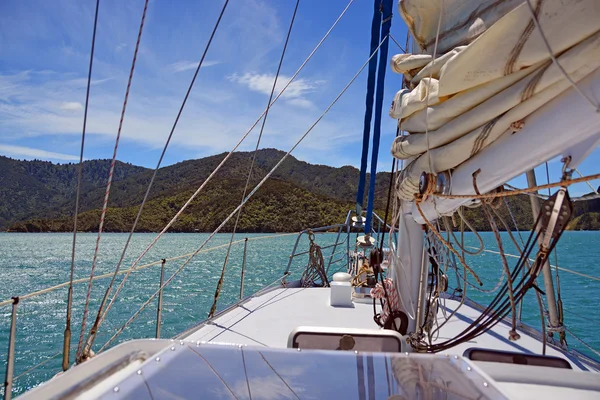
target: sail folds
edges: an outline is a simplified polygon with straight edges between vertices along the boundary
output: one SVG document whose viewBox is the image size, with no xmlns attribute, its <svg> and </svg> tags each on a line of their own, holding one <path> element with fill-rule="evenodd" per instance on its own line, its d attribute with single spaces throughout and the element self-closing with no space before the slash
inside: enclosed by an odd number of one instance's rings
<svg viewBox="0 0 600 400">
<path fill-rule="evenodd" d="M 510 10 L 468 45 L 451 49 L 417 71 L 411 69 L 409 88 L 398 92 L 389 114 L 400 121 L 401 127 L 408 135 L 397 138 L 392 147 L 392 153 L 396 158 L 412 160 L 399 177 L 398 196 L 408 200 L 413 199 L 418 189 L 418 180 L 422 172 L 439 172 L 457 167 L 502 136 L 512 134 L 523 125 L 529 115 L 572 86 L 564 74 L 577 83 L 600 66 L 600 2 L 596 0 L 531 0 L 536 17 L 541 27 L 541 33 L 537 28 L 527 4 L 523 3 Z M 560 67 L 552 61 L 542 35 L 547 39 Z M 431 3 L 427 1 L 403 0 L 401 5 L 420 3 Z M 446 21 L 453 13 L 442 15 L 443 26 L 455 24 Z M 463 6 L 474 2 L 464 1 Z"/>
</svg>

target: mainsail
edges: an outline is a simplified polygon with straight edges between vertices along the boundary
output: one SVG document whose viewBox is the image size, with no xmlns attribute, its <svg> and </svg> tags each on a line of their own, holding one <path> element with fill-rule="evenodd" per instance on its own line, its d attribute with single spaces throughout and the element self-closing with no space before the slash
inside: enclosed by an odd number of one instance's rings
<svg viewBox="0 0 600 400">
<path fill-rule="evenodd" d="M 594 0 L 573 0 L 505 1 L 501 2 L 406 0 L 400 2 L 400 12 L 424 54 L 396 56 L 392 61 L 393 71 L 405 74 L 407 88 L 397 92 L 390 113 L 407 135 L 398 137 L 392 146 L 392 155 L 409 162 L 399 178 L 397 193 L 401 199 L 412 200 L 419 190 L 419 178 L 423 172 L 435 174 L 456 168 L 502 138 L 512 135 L 526 125 L 528 117 L 590 75 L 600 67 L 600 3 Z M 506 174 L 505 181 L 525 171 L 516 169 Z M 439 26 L 440 32 L 435 53 L 432 42 Z M 557 155 L 549 150 L 547 159 L 537 160 L 538 164 Z"/>
</svg>

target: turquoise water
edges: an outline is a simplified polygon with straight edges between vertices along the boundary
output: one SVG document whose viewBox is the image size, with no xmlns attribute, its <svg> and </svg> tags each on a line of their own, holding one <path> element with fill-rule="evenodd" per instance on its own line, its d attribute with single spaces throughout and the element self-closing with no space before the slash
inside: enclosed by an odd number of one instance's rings
<svg viewBox="0 0 600 400">
<path fill-rule="evenodd" d="M 0 233 L 0 301 L 64 282 L 68 279 L 71 249 L 71 234 L 34 234 Z M 197 256 L 173 281 L 164 293 L 161 337 L 169 338 L 205 319 L 210 308 L 226 249 L 222 248 Z M 61 351 L 66 311 L 67 289 L 63 289 L 22 301 L 18 308 L 15 377 Z M 247 296 L 281 277 L 286 267 L 296 239 L 296 235 L 239 234 L 236 239 L 249 238 L 244 292 Z M 593 347 L 600 350 L 600 337 L 596 334 L 600 321 L 597 305 L 600 291 L 600 282 L 561 272 L 560 278 L 566 326 Z M 159 288 L 160 264 L 132 274 L 101 328 L 95 343 L 96 350 Z M 558 265 L 593 276 L 600 276 L 600 232 L 566 232 L 558 247 Z M 194 251 L 206 238 L 207 234 L 167 234 L 142 260 L 142 264 Z M 239 299 L 243 242 L 233 246 L 218 309 L 222 309 Z M 111 272 L 120 256 L 127 234 L 104 234 L 102 238 L 96 274 Z M 123 333 L 115 343 L 132 338 L 155 337 L 156 299 Z M 501 268 L 498 255 L 485 253 L 468 259 L 485 283 L 484 288 L 492 288 L 500 275 Z M 56 357 L 41 367 L 17 379 L 14 384 L 15 391 L 20 393 L 50 378 L 60 370 L 61 357 Z M 88 277 L 96 239 L 96 234 L 78 234 L 76 278 Z M 11 310 L 9 305 L 0 308 L 0 373 L 4 376 Z M 73 345 L 77 343 L 87 284 L 76 285 L 73 315 Z M 156 234 L 135 234 L 124 264 L 125 269 L 154 238 Z M 93 319 L 109 279 L 94 282 L 88 320 Z M 522 318 L 536 327 L 540 324 L 538 307 L 533 295 L 529 294 Z M 467 296 L 484 304 L 491 296 L 468 288 Z M 306 258 L 297 258 L 291 265 L 296 278 L 306 264 Z M 206 247 L 227 244 L 230 234 L 219 234 Z M 568 345 L 589 355 L 593 354 L 568 334 Z M 165 276 L 169 277 L 185 260 L 167 262 Z M 335 234 L 317 235 L 317 242 L 323 246 L 335 241 Z M 496 245 L 491 233 L 482 233 L 487 248 L 494 250 Z M 474 236 L 466 235 L 467 245 L 477 246 Z M 308 243 L 304 238 L 299 245 L 299 250 L 307 250 Z M 342 257 L 346 248 L 344 244 L 335 258 Z M 457 286 L 451 273 L 451 288 Z M 506 251 L 516 253 L 510 245 Z M 344 267 L 339 263 L 334 268 Z"/>
</svg>

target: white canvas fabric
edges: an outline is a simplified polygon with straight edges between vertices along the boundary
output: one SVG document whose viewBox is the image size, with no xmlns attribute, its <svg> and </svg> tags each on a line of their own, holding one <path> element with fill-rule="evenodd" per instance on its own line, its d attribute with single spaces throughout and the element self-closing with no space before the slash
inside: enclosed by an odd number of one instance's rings
<svg viewBox="0 0 600 400">
<path fill-rule="evenodd" d="M 414 90 L 407 89 L 403 89 L 396 93 L 389 114 L 392 118 L 399 119 L 403 119 L 424 108 L 428 105 L 433 105 L 437 104 L 441 101 L 438 95 L 438 80 L 434 79 L 424 78 Z"/>
<path fill-rule="evenodd" d="M 523 3 L 502 18 L 470 45 L 446 63 L 440 72 L 439 91 L 440 96 L 446 96 L 466 90 L 520 70 L 527 67 L 549 59 L 549 53 L 541 35 L 535 26 L 527 4 Z M 564 51 L 600 30 L 600 0 L 532 0 L 541 28 L 555 55 Z"/>
<path fill-rule="evenodd" d="M 444 101 L 437 104 L 429 104 L 427 110 L 422 109 L 402 120 L 402 129 L 409 132 L 421 132 L 437 130 L 447 123 L 470 110 L 476 106 L 514 84 L 539 68 L 541 65 L 540 63 L 520 71 L 457 94 Z"/>
<path fill-rule="evenodd" d="M 433 149 L 447 144 L 458 139 L 469 132 L 485 124 L 510 110 L 531 97 L 560 81 L 566 81 L 563 74 L 557 66 L 548 60 L 544 65 L 509 87 L 458 117 L 453 119 L 436 130 L 428 131 L 428 140 L 423 133 L 413 133 L 407 136 L 397 137 L 392 146 L 392 154 L 399 159 L 405 159 L 425 152 L 428 148 Z M 567 74 L 575 81 L 583 78 L 600 66 L 600 32 L 582 42 L 559 57 L 558 61 Z M 406 98 L 411 98 L 410 93 Z"/>
<path fill-rule="evenodd" d="M 442 54 L 455 47 L 468 44 L 478 37 L 503 16 L 520 4 L 524 0 L 400 0 L 398 5 L 400 14 L 420 47 L 428 54 L 433 54 L 440 12 L 443 4 L 443 12 L 438 43 L 438 54 Z"/>
<path fill-rule="evenodd" d="M 434 58 L 430 55 L 422 54 L 413 54 L 407 53 L 405 54 L 398 54 L 393 56 L 390 65 L 393 71 L 400 74 L 403 74 L 416 69 L 417 70 L 426 66 Z"/>
</svg>

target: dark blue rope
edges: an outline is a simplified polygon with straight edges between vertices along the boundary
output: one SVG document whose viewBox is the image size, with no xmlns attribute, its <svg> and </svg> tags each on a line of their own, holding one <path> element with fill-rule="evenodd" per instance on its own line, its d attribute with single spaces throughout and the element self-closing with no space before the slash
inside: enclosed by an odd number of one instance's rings
<svg viewBox="0 0 600 400">
<path fill-rule="evenodd" d="M 359 183 L 356 200 L 357 215 L 361 215 L 364 196 L 370 136 L 371 121 L 372 117 L 376 78 L 377 64 L 377 58 L 373 56 L 369 62 L 368 71 L 366 102 L 366 107 L 364 119 L 362 153 Z M 380 41 L 380 29 L 381 21 L 380 0 L 374 0 L 374 10 L 371 29 L 371 38 L 369 55 L 373 54 L 379 45 Z"/>
<path fill-rule="evenodd" d="M 384 40 L 379 53 L 379 67 L 377 77 L 377 86 L 375 100 L 375 115 L 373 133 L 373 144 L 371 160 L 370 179 L 365 227 L 365 234 L 371 234 L 372 215 L 374 204 L 375 185 L 381 129 L 381 122 L 384 94 L 384 84 L 386 71 L 388 50 L 388 38 L 391 25 L 392 7 L 392 0 L 382 0 L 381 5 L 381 12 L 383 16 L 383 22 L 381 30 L 381 36 Z"/>
</svg>

